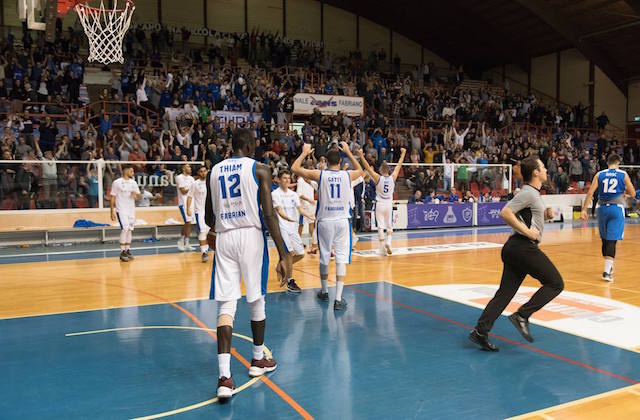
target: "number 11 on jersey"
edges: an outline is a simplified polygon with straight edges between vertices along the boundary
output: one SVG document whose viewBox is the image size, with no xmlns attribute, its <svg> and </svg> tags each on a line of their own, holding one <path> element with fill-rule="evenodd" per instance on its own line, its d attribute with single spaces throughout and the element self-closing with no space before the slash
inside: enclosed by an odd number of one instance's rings
<svg viewBox="0 0 640 420">
<path fill-rule="evenodd" d="M 332 199 L 337 198 L 341 198 L 340 188 L 340 184 L 336 183 L 330 183 L 330 194 Z"/>
</svg>

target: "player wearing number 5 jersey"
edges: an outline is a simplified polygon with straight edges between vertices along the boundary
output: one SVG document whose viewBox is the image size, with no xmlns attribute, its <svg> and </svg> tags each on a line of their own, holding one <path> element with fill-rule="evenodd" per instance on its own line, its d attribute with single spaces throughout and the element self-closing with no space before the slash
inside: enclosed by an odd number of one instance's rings
<svg viewBox="0 0 640 420">
<path fill-rule="evenodd" d="M 582 218 L 587 221 L 587 206 L 591 201 L 593 195 L 598 190 L 598 198 L 599 204 L 597 217 L 599 230 L 602 242 L 602 254 L 604 258 L 604 270 L 601 278 L 606 281 L 613 282 L 613 266 L 616 250 L 616 242 L 623 239 L 625 219 L 625 193 L 635 197 L 636 192 L 627 173 L 619 168 L 621 158 L 613 153 L 608 159 L 608 169 L 597 173 L 586 196 L 582 209 Z"/>
<path fill-rule="evenodd" d="M 205 208 L 207 189 L 206 183 L 207 181 L 207 171 L 206 167 L 202 166 L 197 170 L 197 179 L 191 184 L 187 199 L 186 211 L 188 217 L 194 216 L 197 229 L 200 251 L 202 255 L 201 259 L 203 263 L 209 261 L 207 238 L 209 227 L 205 222 Z"/>
<path fill-rule="evenodd" d="M 215 165 L 208 175 L 205 214 L 205 223 L 213 229 L 209 232 L 209 243 L 215 251 L 210 296 L 218 302 L 218 318 L 217 329 L 219 376 L 217 394 L 218 398 L 231 398 L 235 389 L 230 371 L 231 343 L 233 324 L 238 300 L 241 296 L 241 278 L 245 284 L 247 301 L 250 309 L 251 328 L 253 335 L 253 356 L 248 374 L 255 377 L 276 369 L 276 361 L 265 357 L 263 349 L 266 320 L 265 303 L 269 263 L 265 223 L 274 241 L 280 257 L 276 270 L 281 281 L 289 278 L 290 274 L 286 260 L 286 254 L 271 196 L 272 175 L 269 168 L 248 157 L 254 155 L 256 143 L 251 131 L 239 128 L 232 133 L 233 156 Z"/>
<path fill-rule="evenodd" d="M 406 154 L 406 149 L 402 148 L 400 157 L 397 165 L 392 174 L 389 173 L 389 164 L 384 160 L 380 166 L 380 174 L 376 173 L 366 160 L 361 151 L 360 156 L 364 168 L 369 174 L 376 185 L 376 203 L 375 212 L 381 255 L 390 255 L 392 254 L 391 243 L 393 228 L 393 195 L 396 181 Z M 386 242 L 384 233 L 386 229 Z"/>
<path fill-rule="evenodd" d="M 331 256 L 332 245 L 335 253 L 337 283 L 334 310 L 346 310 L 347 304 L 342 295 L 346 274 L 346 265 L 350 263 L 351 251 L 351 230 L 349 220 L 351 213 L 353 197 L 351 190 L 351 182 L 362 175 L 361 166 L 352 154 L 347 143 L 342 141 L 341 149 L 353 163 L 355 170 L 349 171 L 340 170 L 340 151 L 336 149 L 329 150 L 326 155 L 328 166 L 328 170 L 311 170 L 303 168 L 302 164 L 313 151 L 310 144 L 304 144 L 302 153 L 292 165 L 292 171 L 298 176 L 318 182 L 318 200 L 316 212 L 316 225 L 320 256 L 320 270 L 322 289 L 317 296 L 321 301 L 328 301 L 328 267 Z"/>
</svg>

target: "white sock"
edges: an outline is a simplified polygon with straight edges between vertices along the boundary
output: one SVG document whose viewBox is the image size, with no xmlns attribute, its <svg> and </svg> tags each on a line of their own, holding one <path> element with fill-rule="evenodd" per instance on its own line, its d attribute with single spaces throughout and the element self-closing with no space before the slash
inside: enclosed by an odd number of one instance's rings
<svg viewBox="0 0 640 420">
<path fill-rule="evenodd" d="M 224 377 L 229 378 L 231 377 L 230 368 L 230 362 L 231 354 L 229 353 L 222 353 L 218 355 L 219 373 L 219 377 Z"/>
<path fill-rule="evenodd" d="M 611 274 L 613 269 L 613 264 L 614 260 L 610 259 L 605 259 L 604 270 L 607 273 Z"/>
<path fill-rule="evenodd" d="M 125 250 L 128 250 L 126 251 L 130 250 L 130 244 L 126 244 L 125 246 Z"/>
<path fill-rule="evenodd" d="M 130 245 L 132 241 L 132 231 L 130 230 L 125 231 L 127 232 L 126 237 L 126 241 L 123 241 L 130 246 Z"/>
<path fill-rule="evenodd" d="M 121 251 L 125 251 L 126 250 L 126 246 L 124 244 L 120 244 L 120 249 Z"/>
<path fill-rule="evenodd" d="M 119 237 L 119 242 L 121 245 L 127 243 L 127 231 L 125 230 L 121 230 Z"/>
<path fill-rule="evenodd" d="M 201 253 L 205 253 L 208 252 L 209 247 L 207 246 L 209 245 L 201 245 L 200 248 Z"/>
<path fill-rule="evenodd" d="M 384 242 L 384 233 L 383 229 L 379 228 L 378 229 L 378 237 L 380 242 Z"/>
<path fill-rule="evenodd" d="M 326 279 L 322 280 L 321 279 L 322 291 L 323 293 L 327 293 L 328 291 L 328 280 Z"/>
<path fill-rule="evenodd" d="M 181 236 L 179 242 L 182 245 L 186 244 L 185 243 L 185 237 L 183 236 Z"/>
<path fill-rule="evenodd" d="M 253 345 L 253 359 L 257 360 L 261 360 L 264 356 L 264 345 Z"/>
<path fill-rule="evenodd" d="M 336 284 L 336 300 L 341 301 L 342 299 L 342 295 L 344 284 L 344 282 L 342 281 L 338 281 Z"/>
<path fill-rule="evenodd" d="M 389 247 L 391 246 L 391 242 L 392 236 L 391 234 L 387 234 L 386 239 L 386 243 Z"/>
<path fill-rule="evenodd" d="M 190 243 L 190 239 L 189 237 L 185 237 L 185 238 L 184 242 L 186 247 L 189 247 Z"/>
</svg>

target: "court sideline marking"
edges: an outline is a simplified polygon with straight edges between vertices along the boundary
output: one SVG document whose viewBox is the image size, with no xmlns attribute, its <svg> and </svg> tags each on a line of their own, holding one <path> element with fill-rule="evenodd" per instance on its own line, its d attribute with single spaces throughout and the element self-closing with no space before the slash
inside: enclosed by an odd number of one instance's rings
<svg viewBox="0 0 640 420">
<path fill-rule="evenodd" d="M 69 333 L 65 334 L 66 337 L 70 337 L 106 333 L 113 332 L 139 330 L 152 329 L 175 329 L 180 330 L 215 331 L 211 329 L 205 329 L 200 327 L 182 326 L 138 326 L 134 327 L 125 327 L 97 330 Z M 180 408 L 172 410 L 133 419 L 134 420 L 147 420 L 165 417 L 193 410 L 215 403 L 219 400 L 217 396 L 214 398 Z M 235 389 L 234 395 L 244 390 L 260 380 L 260 377 L 255 377 Z M 233 333 L 233 336 L 241 338 L 252 343 L 252 338 L 238 333 Z M 271 358 L 272 354 L 269 348 L 265 344 L 264 349 L 266 356 Z"/>
<path fill-rule="evenodd" d="M 504 337 L 491 333 L 489 335 L 502 341 L 525 348 L 534 352 L 540 354 L 599 373 L 619 380 L 633 384 L 639 384 L 640 382 L 590 365 L 553 353 Z M 357 292 L 381 301 L 387 302 L 392 304 L 439 320 L 445 322 L 470 330 L 475 328 L 466 324 L 435 314 L 431 313 L 386 297 L 382 297 L 351 285 L 345 284 L 345 288 L 348 288 Z M 383 282 L 417 292 L 410 288 L 383 280 Z M 300 270 L 298 270 L 315 277 L 320 278 L 317 275 Z"/>
<path fill-rule="evenodd" d="M 150 296 L 162 301 L 172 306 L 184 314 L 199 326 L 202 327 L 217 343 L 217 336 L 208 326 L 192 313 L 185 308 L 164 298 L 144 290 L 106 282 L 90 280 L 83 280 L 73 279 L 73 281 L 81 282 L 86 282 L 110 286 L 132 291 Z M 309 420 L 314 418 L 310 414 L 283 390 L 267 377 L 263 375 L 259 378 L 279 396 L 286 402 L 305 419 Z M 231 354 L 247 368 L 250 368 L 250 363 L 232 347 Z"/>
<path fill-rule="evenodd" d="M 636 384 L 594 395 L 545 408 L 539 410 L 508 418 L 504 420 L 517 420 L 526 419 L 537 416 L 545 418 L 553 418 L 552 416 L 553 412 L 563 409 L 593 401 L 603 398 L 623 393 L 630 393 L 638 395 L 638 385 Z"/>
</svg>

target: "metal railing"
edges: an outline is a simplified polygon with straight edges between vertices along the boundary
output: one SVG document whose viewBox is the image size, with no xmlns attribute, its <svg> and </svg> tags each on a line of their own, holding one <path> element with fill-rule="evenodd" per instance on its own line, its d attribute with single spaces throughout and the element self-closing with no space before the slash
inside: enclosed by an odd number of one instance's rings
<svg viewBox="0 0 640 420">
<path fill-rule="evenodd" d="M 134 167 L 134 178 L 143 192 L 141 203 L 150 206 L 171 206 L 176 205 L 177 192 L 175 178 L 184 164 L 197 165 L 205 165 L 200 161 L 185 162 L 181 161 L 135 161 L 73 160 L 42 159 L 44 160 L 0 160 L 0 210 L 15 210 L 78 208 L 108 208 L 109 193 L 112 182 L 122 175 L 122 165 L 130 165 Z"/>
</svg>

